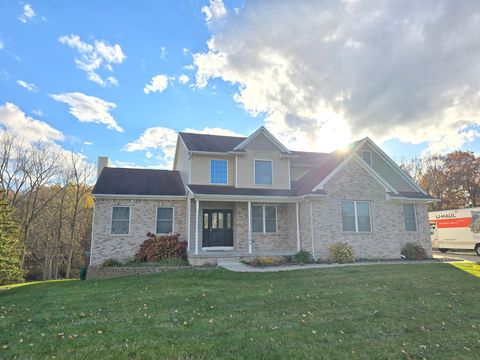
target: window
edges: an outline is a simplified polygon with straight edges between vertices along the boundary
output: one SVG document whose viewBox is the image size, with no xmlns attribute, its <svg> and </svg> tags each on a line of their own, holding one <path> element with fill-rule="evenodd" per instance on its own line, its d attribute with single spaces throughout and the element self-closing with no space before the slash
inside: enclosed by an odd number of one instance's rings
<svg viewBox="0 0 480 360">
<path fill-rule="evenodd" d="M 416 213 L 415 204 L 404 204 L 403 207 L 404 212 L 405 230 L 408 231 L 417 231 Z"/>
<path fill-rule="evenodd" d="M 130 207 L 112 207 L 112 211 L 111 234 L 129 234 L 130 212 Z"/>
<path fill-rule="evenodd" d="M 268 185 L 272 184 L 272 161 L 270 160 L 255 160 L 255 184 L 268 184 Z"/>
<path fill-rule="evenodd" d="M 354 232 L 371 232 L 370 205 L 368 201 L 342 201 L 342 219 L 343 231 Z"/>
<path fill-rule="evenodd" d="M 210 164 L 211 166 L 211 176 L 210 183 L 213 184 L 227 184 L 228 182 L 228 161 L 226 160 L 211 160 Z"/>
<path fill-rule="evenodd" d="M 157 209 L 156 232 L 156 234 L 166 234 L 173 233 L 173 217 L 174 209 L 171 207 L 158 207 Z"/>
<path fill-rule="evenodd" d="M 368 165 L 372 166 L 372 155 L 371 151 L 367 150 L 363 151 L 362 152 L 362 158 Z"/>
<path fill-rule="evenodd" d="M 252 232 L 257 233 L 276 233 L 277 229 L 276 206 L 260 205 L 256 205 L 252 207 Z"/>
</svg>

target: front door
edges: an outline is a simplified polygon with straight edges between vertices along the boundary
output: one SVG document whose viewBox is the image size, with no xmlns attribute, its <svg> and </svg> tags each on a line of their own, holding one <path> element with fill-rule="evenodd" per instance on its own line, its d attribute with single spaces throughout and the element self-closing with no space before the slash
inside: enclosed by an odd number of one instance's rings
<svg viewBox="0 0 480 360">
<path fill-rule="evenodd" d="M 228 210 L 204 209 L 203 212 L 203 248 L 212 247 L 233 247 L 233 210 Z"/>
</svg>

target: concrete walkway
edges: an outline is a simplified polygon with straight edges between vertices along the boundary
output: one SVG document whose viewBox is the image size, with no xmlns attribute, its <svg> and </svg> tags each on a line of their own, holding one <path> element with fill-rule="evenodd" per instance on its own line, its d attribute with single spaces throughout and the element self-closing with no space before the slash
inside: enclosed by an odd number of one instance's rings
<svg viewBox="0 0 480 360">
<path fill-rule="evenodd" d="M 275 266 L 265 267 L 253 267 L 232 259 L 233 260 L 219 262 L 218 266 L 230 271 L 237 272 L 271 272 L 288 271 L 297 270 L 331 268 L 342 267 L 357 266 L 378 265 L 387 264 L 406 265 L 430 263 L 440 263 L 436 260 L 411 261 L 401 260 L 383 261 L 361 262 L 345 264 L 316 264 L 294 265 Z"/>
</svg>

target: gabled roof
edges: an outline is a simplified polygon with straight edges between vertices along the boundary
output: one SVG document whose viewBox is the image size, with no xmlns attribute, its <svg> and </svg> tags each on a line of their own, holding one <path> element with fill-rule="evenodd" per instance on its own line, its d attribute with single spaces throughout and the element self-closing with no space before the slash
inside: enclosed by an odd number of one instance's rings
<svg viewBox="0 0 480 360">
<path fill-rule="evenodd" d="M 262 134 L 268 138 L 280 151 L 284 153 L 289 154 L 291 153 L 289 149 L 287 148 L 279 141 L 263 126 L 259 128 L 253 133 L 234 148 L 234 150 L 242 150 L 252 141 L 258 136 Z"/>
<path fill-rule="evenodd" d="M 123 168 L 115 168 L 105 167 L 102 171 L 92 191 L 92 195 L 129 195 L 152 196 L 181 196 L 186 194 L 186 192 L 181 177 L 178 171 Z"/>
<path fill-rule="evenodd" d="M 190 151 L 220 152 L 226 153 L 232 150 L 247 138 L 243 137 L 239 137 L 218 135 L 201 134 L 197 133 L 192 133 L 180 132 L 179 134 L 184 142 L 186 147 Z"/>
</svg>

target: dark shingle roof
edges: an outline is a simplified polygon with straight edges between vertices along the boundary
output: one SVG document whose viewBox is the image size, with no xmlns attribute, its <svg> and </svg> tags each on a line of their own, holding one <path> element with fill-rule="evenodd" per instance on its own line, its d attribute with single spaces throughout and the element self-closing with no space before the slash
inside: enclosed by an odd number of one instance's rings
<svg viewBox="0 0 480 360">
<path fill-rule="evenodd" d="M 227 152 L 232 150 L 239 144 L 247 138 L 243 137 L 226 136 L 216 135 L 210 135 L 206 134 L 190 133 L 180 132 L 179 134 L 183 140 L 188 150 L 193 151 L 220 152 Z"/>
<path fill-rule="evenodd" d="M 182 180 L 178 171 L 141 169 L 121 168 L 115 168 L 105 167 L 101 173 L 92 192 L 94 194 L 123 195 L 165 195 L 170 196 L 185 195 L 185 189 Z"/>
<path fill-rule="evenodd" d="M 392 197 L 408 198 L 415 199 L 435 199 L 429 195 L 426 195 L 421 192 L 400 192 L 397 194 L 396 194 L 389 192 L 388 194 Z"/>
<path fill-rule="evenodd" d="M 311 152 L 299 151 L 292 151 L 291 153 L 299 157 L 290 159 L 291 165 L 303 165 L 316 166 L 322 163 L 326 158 L 330 156 L 330 154 L 328 153 Z"/>
<path fill-rule="evenodd" d="M 263 196 L 288 196 L 292 195 L 291 190 L 285 189 L 274 189 L 252 188 L 237 188 L 230 186 L 206 185 L 188 185 L 194 194 L 211 195 L 230 195 Z"/>
</svg>

